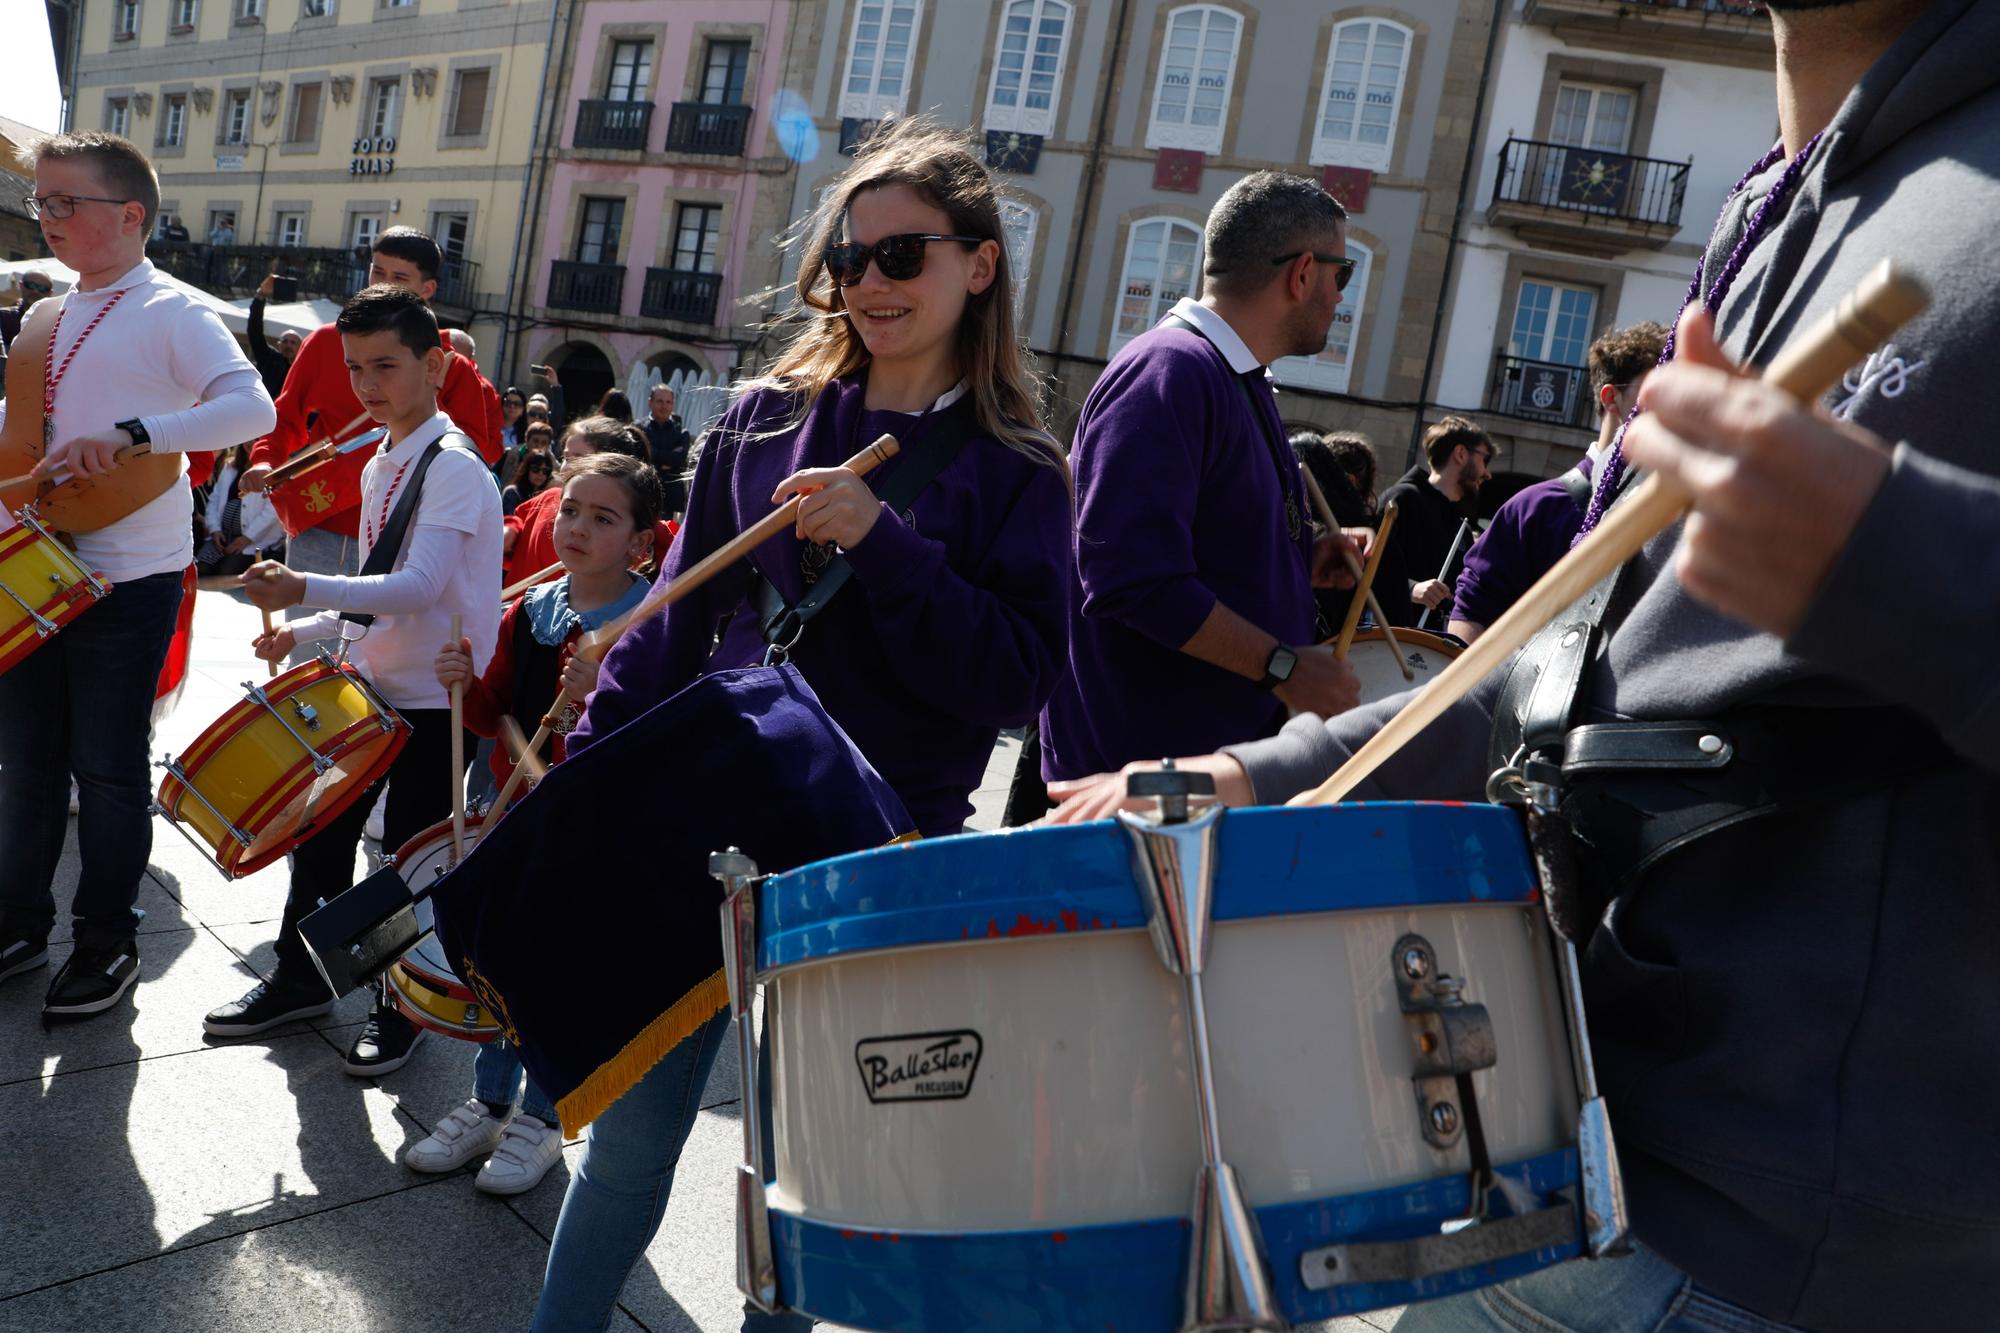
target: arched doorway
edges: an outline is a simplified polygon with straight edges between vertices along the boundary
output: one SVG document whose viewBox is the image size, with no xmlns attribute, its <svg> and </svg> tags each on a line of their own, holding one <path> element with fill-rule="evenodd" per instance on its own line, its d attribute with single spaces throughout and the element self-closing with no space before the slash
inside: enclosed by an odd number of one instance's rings
<svg viewBox="0 0 2000 1333">
<path fill-rule="evenodd" d="M 573 418 L 591 414 L 600 400 L 615 383 L 611 365 L 602 351 L 594 345 L 583 342 L 569 342 L 561 345 L 546 355 L 546 361 L 557 373 L 563 388 L 569 413 Z"/>
</svg>

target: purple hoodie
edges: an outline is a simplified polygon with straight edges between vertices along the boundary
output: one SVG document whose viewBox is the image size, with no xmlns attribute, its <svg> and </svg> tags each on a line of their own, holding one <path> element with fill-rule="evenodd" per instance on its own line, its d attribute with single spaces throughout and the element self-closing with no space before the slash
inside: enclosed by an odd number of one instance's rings
<svg viewBox="0 0 2000 1333">
<path fill-rule="evenodd" d="M 1452 618 L 1489 627 L 1567 552 L 1585 517 L 1561 476 L 1525 487 L 1502 504 L 1482 534 L 1465 555 L 1451 610 Z M 1574 470 L 1587 479 L 1592 475 L 1592 461 L 1587 455 Z"/>
<path fill-rule="evenodd" d="M 974 428 L 960 452 L 901 515 L 886 508 L 863 542 L 846 552 L 854 578 L 806 628 L 790 656 L 829 712 L 895 790 L 926 837 L 960 832 L 1000 729 L 1027 723 L 1052 693 L 1062 665 L 1067 635 L 1068 489 L 1062 468 L 1032 460 Z M 863 373 L 830 383 L 796 429 L 759 437 L 789 420 L 794 400 L 773 390 L 754 391 L 735 401 L 710 432 L 692 483 L 685 525 L 668 553 L 662 577 L 672 578 L 769 513 L 776 483 L 801 468 L 837 466 L 883 432 L 913 445 L 914 414 L 863 410 Z M 572 752 L 642 713 L 706 672 L 761 662 L 765 647 L 747 598 L 753 564 L 790 604 L 803 590 L 800 541 L 790 528 L 659 616 L 634 625 L 607 656 L 583 720 L 569 743 Z M 904 459 L 880 466 L 868 479 L 878 491 Z M 683 756 L 690 772 L 715 757 Z M 965 400 L 940 411 L 970 412 Z"/>
</svg>

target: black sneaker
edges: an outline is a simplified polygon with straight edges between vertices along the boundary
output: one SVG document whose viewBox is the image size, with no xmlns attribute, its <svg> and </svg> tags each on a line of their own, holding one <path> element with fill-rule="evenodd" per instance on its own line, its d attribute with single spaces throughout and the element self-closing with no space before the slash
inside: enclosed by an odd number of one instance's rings
<svg viewBox="0 0 2000 1333">
<path fill-rule="evenodd" d="M 334 1001 L 323 984 L 299 987 L 270 982 L 260 982 L 240 999 L 210 1012 L 203 1020 L 204 1030 L 211 1035 L 223 1037 L 245 1037 L 259 1034 L 290 1021 L 326 1015 L 333 1009 Z"/>
<path fill-rule="evenodd" d="M 112 1007 L 121 999 L 137 978 L 140 962 L 135 942 L 127 940 L 89 945 L 78 944 L 51 982 L 43 1010 L 45 1016 L 85 1016 L 100 1013 Z"/>
<path fill-rule="evenodd" d="M 0 929 L 0 981 L 44 965 L 48 959 L 46 940 L 15 929 Z"/>
<path fill-rule="evenodd" d="M 360 1033 L 346 1055 L 344 1067 L 347 1072 L 358 1077 L 382 1076 L 401 1068 L 409 1059 L 424 1032 L 394 1008 L 378 1002 L 372 1009 Z"/>
</svg>

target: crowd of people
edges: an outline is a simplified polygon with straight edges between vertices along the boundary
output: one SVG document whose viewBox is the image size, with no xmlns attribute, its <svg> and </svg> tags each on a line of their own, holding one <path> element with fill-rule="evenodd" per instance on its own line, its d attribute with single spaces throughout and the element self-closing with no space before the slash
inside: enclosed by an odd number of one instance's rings
<svg viewBox="0 0 2000 1333">
<path fill-rule="evenodd" d="M 52 137 L 33 154 L 45 234 L 80 283 L 23 327 L 51 336 L 46 475 L 104 476 L 134 441 L 168 453 L 242 439 L 210 493 L 212 569 L 249 555 L 242 594 L 287 619 L 253 644 L 271 662 L 334 638 L 411 728 L 381 787 L 386 848 L 450 813 L 453 688 L 475 734 L 535 728 L 558 687 L 569 700 L 543 761 L 564 764 L 706 675 L 782 661 L 802 677 L 929 839 L 960 833 L 1000 731 L 1034 728 L 1008 821 L 1070 824 L 1137 807 L 1126 780 L 1171 755 L 1229 806 L 1278 803 L 1316 787 L 1409 702 L 1370 696 L 1331 640 L 1367 563 L 1386 620 L 1474 642 L 1651 470 L 1687 491 L 1693 510 L 1365 781 L 1360 797 L 1483 800 L 1496 765 L 1535 762 L 1561 773 L 1564 745 L 1617 741 L 1562 783 L 1561 831 L 1595 903 L 1579 939 L 1597 1069 L 1614 1112 L 1639 1249 L 1630 1259 L 1567 1266 L 1411 1309 L 1403 1328 L 1885 1328 L 1919 1292 L 1930 1327 L 1978 1327 L 1995 1251 L 1988 1138 L 1976 1122 L 1990 1019 L 1933 1020 L 2000 941 L 1992 810 L 2000 748 L 1983 667 L 1940 669 L 1868 619 L 1946 565 L 1981 567 L 2000 505 L 1992 458 L 1960 419 L 1995 333 L 1994 284 L 1940 283 L 1932 310 L 1898 336 L 1907 376 L 1850 375 L 1832 406 L 1798 406 L 1751 372 L 1890 250 L 1933 277 L 1967 261 L 2000 174 L 1990 75 L 1951 55 L 2000 38 L 1993 5 L 1856 0 L 1837 35 L 1817 6 L 1779 4 L 1781 144 L 1732 192 L 1679 319 L 1605 331 L 1588 355 L 1599 435 L 1575 470 L 1481 506 L 1500 460 L 1490 432 L 1458 413 L 1427 421 L 1418 462 L 1384 487 L 1365 437 L 1287 432 L 1268 366 L 1321 349 L 1352 272 L 1344 207 L 1314 179 L 1256 170 L 1228 187 L 1205 220 L 1202 289 L 1116 353 L 1086 396 L 1065 450 L 1023 353 L 995 181 L 965 137 L 919 118 L 886 121 L 789 240 L 799 258 L 788 342 L 694 447 L 662 387 L 640 421 L 617 392 L 573 420 L 548 368 L 546 394 L 494 388 L 431 311 L 438 247 L 408 227 L 378 238 L 368 287 L 295 350 L 276 394 L 213 315 L 159 281 L 142 254 L 159 195 L 140 150 L 96 132 Z M 0 681 L 0 981 L 46 962 L 66 774 L 79 778 L 84 829 L 75 950 L 49 986 L 48 1013 L 79 1017 L 115 1006 L 139 975 L 132 902 L 148 850 L 146 710 L 192 548 L 193 490 L 183 483 L 76 545 L 119 589 Z M 657 1227 L 729 1014 L 706 1018 L 591 1125 L 553 1237 L 535 1328 L 602 1328 Z M 481 1163 L 480 1189 L 532 1189 L 562 1149 L 553 1106 L 504 1039 L 481 1049 L 469 1098 L 405 1156 L 421 1172 Z M 213 1036 L 244 1039 L 331 1007 L 296 927 L 304 910 L 347 889 L 371 800 L 359 801 L 294 852 L 273 974 L 204 1020 Z M 599 664 L 577 646 L 791 499 L 793 526 L 661 612 L 635 619 Z M 422 1032 L 379 994 L 344 1067 L 377 1077 L 413 1058 Z M 272 470 L 319 440 L 364 441 L 307 486 L 270 485 Z M 1985 641 L 1993 620 L 1976 577 L 1934 593 Z M 865 480 L 841 465 L 885 433 L 902 451 Z M 746 1329 L 810 1324 L 746 1308 Z M 1660 748 L 1701 734 L 1700 762 Z"/>
</svg>

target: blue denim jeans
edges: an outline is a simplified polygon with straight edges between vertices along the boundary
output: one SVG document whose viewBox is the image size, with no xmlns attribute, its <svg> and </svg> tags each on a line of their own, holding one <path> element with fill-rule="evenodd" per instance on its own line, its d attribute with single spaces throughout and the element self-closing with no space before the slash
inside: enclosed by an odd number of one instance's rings
<svg viewBox="0 0 2000 1333">
<path fill-rule="evenodd" d="M 78 840 L 81 869 L 71 905 L 79 937 L 108 945 L 131 939 L 140 918 L 133 908 L 152 845 L 150 739 L 155 687 L 171 640 L 183 590 L 179 571 L 124 582 L 0 677 L 0 913 L 9 925 L 46 937 L 57 921 L 52 885 L 67 834 L 69 778 L 74 774 L 79 788 Z"/>
<path fill-rule="evenodd" d="M 548 1125 L 555 1125 L 558 1120 L 555 1108 L 533 1079 L 527 1075 L 517 1050 L 504 1037 L 479 1045 L 475 1056 L 473 1096 L 478 1100 L 498 1105 L 511 1105 L 519 1091 L 521 1112 L 535 1117 Z"/>
<path fill-rule="evenodd" d="M 1569 1262 L 1511 1282 L 1408 1308 L 1395 1326 L 1395 1333 L 1794 1333 L 1790 1326 L 1769 1320 L 1700 1289 L 1686 1274 L 1641 1245 L 1630 1255 L 1619 1259 Z"/>
</svg>

